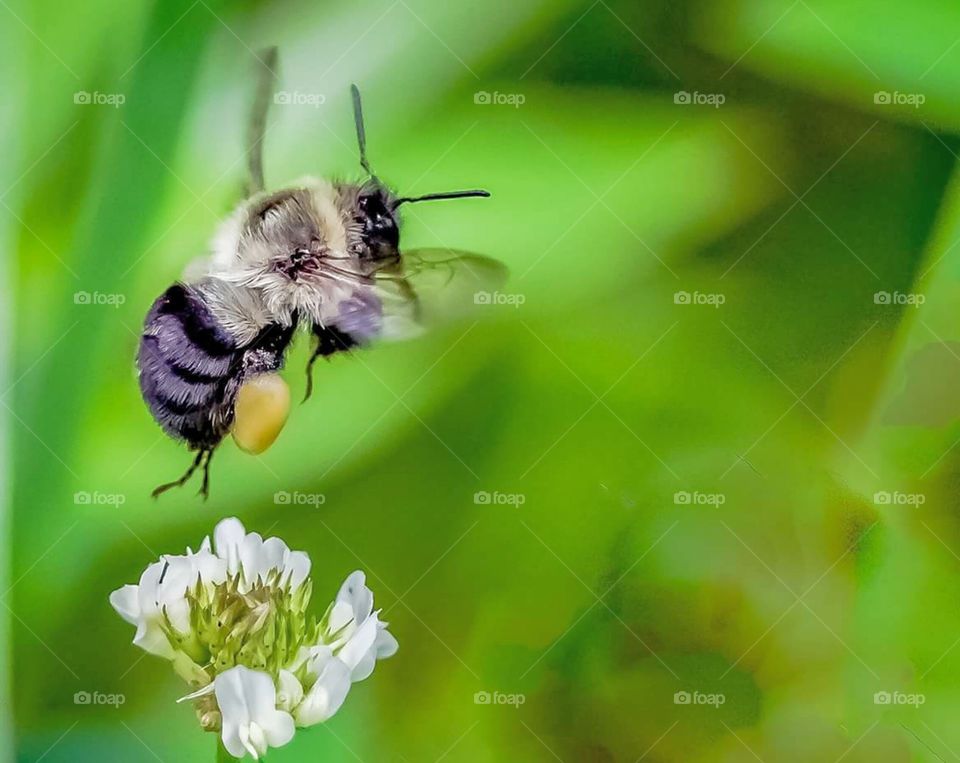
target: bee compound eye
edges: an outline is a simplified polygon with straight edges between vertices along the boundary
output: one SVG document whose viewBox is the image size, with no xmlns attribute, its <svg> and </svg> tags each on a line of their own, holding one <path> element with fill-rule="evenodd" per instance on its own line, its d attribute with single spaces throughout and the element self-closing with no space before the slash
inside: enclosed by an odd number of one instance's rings
<svg viewBox="0 0 960 763">
<path fill-rule="evenodd" d="M 287 420 L 290 408 L 290 390 L 283 378 L 274 373 L 264 373 L 244 382 L 237 394 L 233 427 L 231 431 L 234 441 L 241 450 L 255 455 L 265 452 L 275 441 Z"/>
</svg>

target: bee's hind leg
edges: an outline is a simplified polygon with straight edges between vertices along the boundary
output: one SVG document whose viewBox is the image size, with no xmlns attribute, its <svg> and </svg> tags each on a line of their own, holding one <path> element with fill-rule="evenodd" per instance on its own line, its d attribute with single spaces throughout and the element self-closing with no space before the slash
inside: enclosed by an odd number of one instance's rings
<svg viewBox="0 0 960 763">
<path fill-rule="evenodd" d="M 205 451 L 206 457 L 203 462 L 202 466 L 203 474 L 203 478 L 201 488 L 198 494 L 201 495 L 205 502 L 209 496 L 209 469 L 214 449 L 210 449 Z"/>
<path fill-rule="evenodd" d="M 199 466 L 205 455 L 207 456 L 207 464 L 209 464 L 209 454 L 213 451 L 204 450 L 200 450 L 192 464 L 184 474 L 177 480 L 163 484 L 155 488 L 151 494 L 151 498 L 156 498 L 163 493 L 175 487 L 182 487 L 190 478 Z"/>
</svg>

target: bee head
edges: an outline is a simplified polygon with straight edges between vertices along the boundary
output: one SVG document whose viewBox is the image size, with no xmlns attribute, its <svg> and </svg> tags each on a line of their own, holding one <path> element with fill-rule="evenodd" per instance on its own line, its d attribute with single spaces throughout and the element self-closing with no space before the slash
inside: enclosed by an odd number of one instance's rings
<svg viewBox="0 0 960 763">
<path fill-rule="evenodd" d="M 360 93 L 356 85 L 351 85 L 351 92 L 353 101 L 355 125 L 361 166 L 369 176 L 368 181 L 361 186 L 357 199 L 354 220 L 361 228 L 361 236 L 367 256 L 378 260 L 397 256 L 399 243 L 399 228 L 395 209 L 402 204 L 430 200 L 489 196 L 488 191 L 474 190 L 437 193 L 416 197 L 398 197 L 389 191 L 371 169 L 366 152 L 366 134 Z"/>
<path fill-rule="evenodd" d="M 377 260 L 396 257 L 399 245 L 399 228 L 393 205 L 393 195 L 378 181 L 374 180 L 361 186 L 357 197 L 354 220 L 360 227 L 360 236 L 363 243 L 363 252 L 367 256 Z"/>
</svg>

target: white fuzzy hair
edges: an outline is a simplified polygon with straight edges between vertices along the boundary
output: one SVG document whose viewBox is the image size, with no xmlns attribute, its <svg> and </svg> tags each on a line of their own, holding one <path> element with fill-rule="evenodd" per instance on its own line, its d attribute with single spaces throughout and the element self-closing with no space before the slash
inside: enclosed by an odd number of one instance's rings
<svg viewBox="0 0 960 763">
<path fill-rule="evenodd" d="M 251 235 L 249 225 L 250 213 L 274 195 L 263 193 L 246 200 L 220 225 L 211 242 L 211 255 L 201 267 L 194 266 L 188 274 L 193 284 L 202 294 L 218 322 L 241 344 L 250 343 L 265 326 L 275 323 L 289 327 L 298 313 L 322 326 L 337 315 L 340 303 L 352 296 L 358 287 L 354 279 L 324 268 L 314 276 L 294 281 L 271 266 L 278 254 L 267 245 L 271 234 L 282 235 L 283 215 L 270 209 L 262 217 L 260 235 Z M 326 180 L 309 177 L 289 186 L 290 191 L 299 192 L 298 199 L 307 201 L 299 207 L 317 233 L 336 270 L 351 273 L 359 271 L 358 250 L 359 230 L 352 219 L 350 195 L 341 196 L 341 189 Z"/>
</svg>

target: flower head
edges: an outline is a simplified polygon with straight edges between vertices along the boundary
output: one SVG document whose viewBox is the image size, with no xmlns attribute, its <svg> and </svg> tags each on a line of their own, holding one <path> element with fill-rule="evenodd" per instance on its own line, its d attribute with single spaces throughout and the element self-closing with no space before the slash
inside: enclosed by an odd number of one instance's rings
<svg viewBox="0 0 960 763">
<path fill-rule="evenodd" d="M 284 745 L 292 738 L 295 725 L 303 727 L 326 721 L 341 707 L 353 682 L 369 677 L 377 660 L 394 655 L 398 644 L 373 608 L 373 597 L 360 570 L 350 574 L 321 619 L 307 613 L 312 591 L 309 556 L 302 551 L 291 551 L 282 540 L 246 532 L 239 519 L 223 519 L 215 528 L 213 544 L 206 537 L 197 553 L 166 555 L 146 568 L 137 585 L 126 585 L 112 593 L 109 600 L 118 613 L 137 628 L 133 643 L 151 653 L 170 660 L 177 671 L 195 690 L 180 700 L 194 702 L 202 728 L 220 733 L 224 747 L 234 756 L 260 758 L 269 748 Z"/>
</svg>

